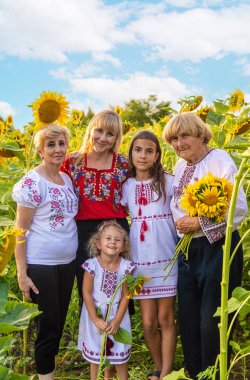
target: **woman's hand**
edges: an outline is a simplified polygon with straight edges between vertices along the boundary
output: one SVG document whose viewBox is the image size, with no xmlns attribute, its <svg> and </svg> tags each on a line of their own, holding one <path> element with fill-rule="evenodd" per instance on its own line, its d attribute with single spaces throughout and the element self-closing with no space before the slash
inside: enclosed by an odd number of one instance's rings
<svg viewBox="0 0 250 380">
<path fill-rule="evenodd" d="M 18 282 L 20 290 L 21 290 L 24 297 L 27 301 L 32 302 L 32 300 L 30 296 L 30 289 L 32 289 L 34 293 L 39 294 L 39 291 L 31 279 L 31 278 L 26 275 L 18 275 Z"/>
<path fill-rule="evenodd" d="M 116 334 L 120 326 L 120 324 L 116 319 L 112 319 L 114 320 L 110 321 L 108 326 L 106 330 L 106 331 L 108 335 L 112 335 Z"/>
<path fill-rule="evenodd" d="M 198 217 L 183 216 L 185 217 L 182 217 L 175 222 L 176 228 L 180 233 L 184 234 L 188 234 L 188 233 L 197 231 L 201 229 L 199 219 Z"/>
</svg>

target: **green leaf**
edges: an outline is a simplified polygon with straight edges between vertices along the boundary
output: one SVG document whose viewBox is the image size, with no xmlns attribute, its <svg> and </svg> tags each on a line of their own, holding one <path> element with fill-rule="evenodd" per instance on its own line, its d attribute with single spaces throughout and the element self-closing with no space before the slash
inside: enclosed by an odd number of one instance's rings
<svg viewBox="0 0 250 380">
<path fill-rule="evenodd" d="M 0 205 L 0 210 L 8 211 L 9 209 L 9 205 Z"/>
<path fill-rule="evenodd" d="M 30 303 L 23 303 L 15 301 L 7 301 L 5 311 L 5 315 L 0 317 L 0 333 L 4 333 L 6 334 L 10 333 L 14 331 L 20 331 L 26 329 L 29 325 L 30 320 L 35 317 L 41 313 L 38 309 L 38 305 Z"/>
<path fill-rule="evenodd" d="M 98 317 L 103 318 L 103 317 L 100 307 L 97 307 L 96 309 L 96 313 Z"/>
<path fill-rule="evenodd" d="M 237 310 L 239 307 L 241 303 L 239 300 L 233 297 L 228 300 L 228 314 L 229 314 Z M 218 307 L 216 311 L 213 316 L 216 317 L 222 316 L 221 315 L 221 307 Z"/>
<path fill-rule="evenodd" d="M 206 122 L 206 123 L 210 125 L 216 125 L 218 126 L 222 124 L 225 120 L 225 116 L 223 115 L 218 114 L 211 110 L 210 109 L 207 115 Z"/>
<path fill-rule="evenodd" d="M 19 144 L 15 141 L 10 141 L 8 142 L 0 143 L 0 149 L 2 149 L 6 151 L 8 154 L 8 152 L 17 157 L 21 160 L 23 161 L 24 160 L 23 149 L 20 148 Z"/>
<path fill-rule="evenodd" d="M 250 291 L 247 290 L 241 287 L 237 287 L 233 290 L 232 295 L 232 296 L 238 299 L 239 300 L 243 300 L 247 298 L 250 293 Z"/>
<path fill-rule="evenodd" d="M 0 380 L 28 380 L 31 378 L 28 376 L 24 375 L 20 375 L 16 374 L 12 371 L 5 367 L 1 366 L 0 367 Z"/>
<path fill-rule="evenodd" d="M 0 337 L 0 355 L 3 355 L 5 352 L 10 350 L 14 342 L 14 340 L 13 336 L 9 335 L 9 336 Z"/>
<path fill-rule="evenodd" d="M 184 370 L 184 368 L 183 368 L 178 371 L 173 371 L 162 379 L 165 380 L 176 380 L 180 379 L 193 380 L 191 379 L 185 375 Z"/>
<path fill-rule="evenodd" d="M 213 102 L 216 110 L 216 113 L 221 114 L 227 113 L 229 109 L 229 107 L 222 102 L 218 101 L 215 101 Z"/>
<path fill-rule="evenodd" d="M 10 226 L 14 225 L 15 222 L 12 220 L 6 217 L 2 216 L 0 216 L 0 226 L 5 226 L 3 227 Z"/>
<path fill-rule="evenodd" d="M 224 130 L 216 130 L 213 137 L 214 141 L 219 148 L 223 148 L 225 142 L 226 136 L 226 134 Z"/>
<path fill-rule="evenodd" d="M 132 345 L 132 338 L 129 332 L 126 330 L 120 327 L 119 328 L 116 334 L 113 335 L 114 340 L 117 342 L 129 345 Z"/>
<path fill-rule="evenodd" d="M 9 284 L 4 278 L 0 277 L 0 315 L 5 313 L 5 306 L 7 301 L 9 290 Z M 0 320 L 1 322 L 1 318 Z"/>
</svg>

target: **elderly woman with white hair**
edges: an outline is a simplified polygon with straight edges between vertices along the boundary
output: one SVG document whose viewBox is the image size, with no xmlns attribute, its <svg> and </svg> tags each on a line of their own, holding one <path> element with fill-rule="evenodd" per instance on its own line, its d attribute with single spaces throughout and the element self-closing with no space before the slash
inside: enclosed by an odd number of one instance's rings
<svg viewBox="0 0 250 380">
<path fill-rule="evenodd" d="M 234 174 L 238 172 L 235 164 L 229 154 L 223 150 L 209 147 L 208 143 L 212 137 L 212 133 L 208 126 L 193 112 L 184 112 L 172 117 L 163 130 L 163 139 L 171 144 L 177 154 L 180 158 L 174 169 L 173 196 L 171 203 L 171 209 L 179 237 L 190 232 L 194 233 L 189 249 L 188 260 L 184 256 L 180 257 L 178 267 L 178 308 L 180 332 L 186 367 L 193 380 L 197 378 L 198 373 L 213 365 L 219 352 L 219 341 L 218 318 L 212 317 L 220 304 L 223 252 L 222 248 L 225 240 L 227 217 L 220 223 L 212 223 L 208 217 L 188 216 L 180 206 L 180 201 L 184 188 L 200 179 L 209 173 L 221 178 L 234 182 Z M 233 221 L 232 252 L 240 240 L 237 229 L 247 212 L 247 204 L 245 194 L 242 187 L 238 194 Z M 242 247 L 240 246 L 232 262 L 230 269 L 229 296 L 234 288 L 240 285 L 242 272 Z"/>
<path fill-rule="evenodd" d="M 25 175 L 13 188 L 13 197 L 17 204 L 16 225 L 24 231 L 23 236 L 18 238 L 15 253 L 17 268 L 18 284 L 26 300 L 36 303 L 42 313 L 36 318 L 37 336 L 35 344 L 35 361 L 39 379 L 48 380 L 54 380 L 55 362 L 70 300 L 75 273 L 75 258 L 78 245 L 77 230 L 74 218 L 78 209 L 78 201 L 73 189 L 71 180 L 67 174 L 60 172 L 60 167 L 65 158 L 69 140 L 69 131 L 64 127 L 54 124 L 50 124 L 37 132 L 35 138 L 35 146 L 42 159 L 41 163 Z"/>
</svg>

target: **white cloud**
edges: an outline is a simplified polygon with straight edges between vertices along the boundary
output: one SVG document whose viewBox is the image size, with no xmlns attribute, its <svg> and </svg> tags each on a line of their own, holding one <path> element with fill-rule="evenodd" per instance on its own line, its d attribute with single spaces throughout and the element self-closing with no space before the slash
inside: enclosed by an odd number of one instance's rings
<svg viewBox="0 0 250 380">
<path fill-rule="evenodd" d="M 109 60 L 113 63 L 117 64 L 116 60 L 113 62 L 111 57 L 105 54 L 112 49 L 116 41 L 127 41 L 129 37 L 119 28 L 118 24 L 125 12 L 121 14 L 116 6 L 105 6 L 104 1 L 98 0 L 62 0 L 58 1 L 50 0 L 37 1 L 31 0 L 0 0 L 0 23 L 1 33 L 0 52 L 7 55 L 14 56 L 24 59 L 41 59 L 50 61 L 61 62 L 67 61 L 69 53 L 88 53 L 103 54 L 104 60 Z"/>
<path fill-rule="evenodd" d="M 196 90 L 191 88 L 189 88 L 174 77 L 158 75 L 151 76 L 142 72 L 138 72 L 129 75 L 127 79 L 116 78 L 112 79 L 107 77 L 95 77 L 79 79 L 72 79 L 70 82 L 73 94 L 83 94 L 84 97 L 88 97 L 88 102 L 99 104 L 103 108 L 112 105 L 122 104 L 133 98 L 146 98 L 150 95 L 157 95 L 159 101 L 163 100 L 172 102 L 172 105 L 175 105 L 178 99 L 184 96 L 193 95 Z"/>
<path fill-rule="evenodd" d="M 249 26 L 250 12 L 249 2 L 241 1 L 236 7 L 237 1 L 215 0 L 168 0 L 156 2 L 130 1 L 119 1 L 115 4 L 109 5 L 103 0 L 45 0 L 41 1 L 27 0 L 0 0 L 0 27 L 1 31 L 0 50 L 0 56 L 16 56 L 22 59 L 34 59 L 65 63 L 73 58 L 74 54 L 87 55 L 86 60 L 90 59 L 89 54 L 95 62 L 108 62 L 118 68 L 123 63 L 115 54 L 119 54 L 116 48 L 124 48 L 129 45 L 135 48 L 139 45 L 148 59 L 198 62 L 207 58 L 220 58 L 229 53 L 244 54 L 250 53 L 250 30 Z"/>
<path fill-rule="evenodd" d="M 220 58 L 229 53 L 244 54 L 250 53 L 250 29 L 249 25 L 250 13 L 250 6 L 245 4 L 237 7 L 229 7 L 216 10 L 205 8 L 197 8 L 181 12 L 172 11 L 139 17 L 138 20 L 132 21 L 127 27 L 128 32 L 137 38 L 137 43 L 146 45 L 150 51 L 150 58 L 177 61 L 188 60 L 192 62 L 198 62 L 207 58 Z"/>
<path fill-rule="evenodd" d="M 0 101 L 0 116 L 4 118 L 5 118 L 9 115 L 15 116 L 13 115 L 15 115 L 15 111 L 13 107 L 8 103 L 4 101 Z"/>
</svg>

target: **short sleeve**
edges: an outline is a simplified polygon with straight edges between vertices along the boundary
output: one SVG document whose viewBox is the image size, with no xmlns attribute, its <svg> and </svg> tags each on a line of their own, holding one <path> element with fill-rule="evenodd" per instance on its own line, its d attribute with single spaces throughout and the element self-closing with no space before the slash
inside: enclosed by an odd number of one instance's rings
<svg viewBox="0 0 250 380">
<path fill-rule="evenodd" d="M 93 278 L 95 275 L 95 271 L 96 273 L 94 261 L 93 259 L 89 259 L 87 260 L 82 265 L 83 270 L 87 271 Z"/>
<path fill-rule="evenodd" d="M 132 274 L 134 272 L 135 268 L 135 263 L 131 261 L 127 260 L 126 261 L 126 265 L 127 263 L 125 271 L 125 275 L 130 274 Z"/>
<path fill-rule="evenodd" d="M 41 190 L 39 184 L 39 178 L 37 174 L 33 171 L 26 174 L 19 182 L 14 185 L 12 195 L 13 198 L 17 204 L 25 207 L 32 208 L 37 208 L 40 204 L 42 201 L 42 197 Z"/>
</svg>

